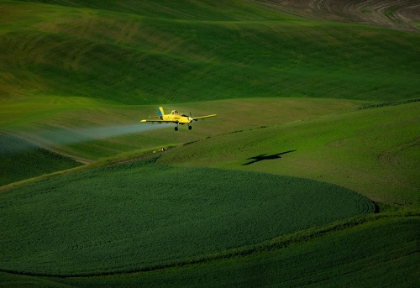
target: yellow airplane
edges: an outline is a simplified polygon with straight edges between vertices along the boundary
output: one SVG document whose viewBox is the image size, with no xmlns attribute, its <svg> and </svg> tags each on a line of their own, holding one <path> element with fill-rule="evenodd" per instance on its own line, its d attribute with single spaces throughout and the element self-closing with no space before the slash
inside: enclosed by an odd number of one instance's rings
<svg viewBox="0 0 420 288">
<path fill-rule="evenodd" d="M 170 114 L 165 114 L 163 108 L 159 106 L 158 112 L 158 116 L 159 120 L 148 120 L 144 119 L 139 122 L 143 122 L 142 123 L 150 122 L 155 123 L 153 122 L 160 123 L 174 123 L 178 125 L 175 127 L 175 131 L 178 131 L 178 128 L 179 124 L 184 125 L 184 124 L 188 124 L 188 129 L 191 130 L 193 126 L 189 125 L 194 121 L 197 121 L 203 119 L 213 117 L 214 117 L 218 114 L 205 115 L 205 116 L 194 117 L 183 114 L 179 114 L 179 112 L 175 110 L 172 110 Z"/>
</svg>

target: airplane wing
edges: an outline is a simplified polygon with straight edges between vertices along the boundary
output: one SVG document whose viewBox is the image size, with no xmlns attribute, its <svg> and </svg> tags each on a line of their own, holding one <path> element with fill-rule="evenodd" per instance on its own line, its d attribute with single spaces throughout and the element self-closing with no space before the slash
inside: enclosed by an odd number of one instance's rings
<svg viewBox="0 0 420 288">
<path fill-rule="evenodd" d="M 217 116 L 217 114 L 212 114 L 208 115 L 195 117 L 192 117 L 194 121 L 197 121 L 203 119 Z"/>
<path fill-rule="evenodd" d="M 144 119 L 139 122 L 143 123 L 147 123 L 145 122 L 152 123 L 177 123 L 180 121 L 176 120 L 148 120 Z"/>
</svg>

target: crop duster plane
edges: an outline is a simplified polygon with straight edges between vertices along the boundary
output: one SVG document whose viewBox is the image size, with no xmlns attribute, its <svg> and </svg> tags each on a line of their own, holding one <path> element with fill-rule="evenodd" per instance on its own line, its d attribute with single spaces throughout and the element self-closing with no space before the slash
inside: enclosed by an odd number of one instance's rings
<svg viewBox="0 0 420 288">
<path fill-rule="evenodd" d="M 207 118 L 214 117 L 218 114 L 212 114 L 203 116 L 195 117 L 189 116 L 185 114 L 181 114 L 177 111 L 176 110 L 172 110 L 170 114 L 165 114 L 163 108 L 159 107 L 158 111 L 158 115 L 156 120 L 148 120 L 144 119 L 139 122 L 146 123 L 146 122 L 159 123 L 174 123 L 178 126 L 175 127 L 175 131 L 178 131 L 178 127 L 180 123 L 182 125 L 186 124 L 188 125 L 188 129 L 191 130 L 192 129 L 191 122 L 201 120 Z"/>
</svg>

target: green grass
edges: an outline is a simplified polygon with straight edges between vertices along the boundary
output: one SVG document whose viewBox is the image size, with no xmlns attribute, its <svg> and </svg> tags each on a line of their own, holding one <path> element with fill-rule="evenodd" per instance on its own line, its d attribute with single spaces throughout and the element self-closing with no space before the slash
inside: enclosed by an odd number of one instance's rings
<svg viewBox="0 0 420 288">
<path fill-rule="evenodd" d="M 222 1 L 218 0 L 214 1 L 204 0 L 194 2 L 182 0 L 175 2 L 165 0 L 157 2 L 155 1 L 136 1 L 131 0 L 120 2 L 109 0 L 99 2 L 90 0 L 73 0 L 69 1 L 55 0 L 24 0 L 24 2 L 29 2 L 46 3 L 74 7 L 85 8 L 89 8 L 97 10 L 105 10 L 145 16 L 155 18 L 172 19 L 195 20 L 205 21 L 206 20 L 218 21 L 247 20 L 258 20 L 290 18 L 287 14 L 283 14 L 279 11 L 271 12 L 257 5 L 242 4 L 236 1 Z"/>
<path fill-rule="evenodd" d="M 416 246 L 418 240 L 419 218 L 414 219 L 399 219 L 391 221 L 377 221 L 343 232 L 338 232 L 331 236 L 322 237 L 297 245 L 292 245 L 283 249 L 258 253 L 248 256 L 210 262 L 203 264 L 180 267 L 159 271 L 140 273 L 125 277 L 84 278 L 63 280 L 57 279 L 57 281 L 82 287 L 88 287 L 110 285 L 122 285 L 128 287 L 140 286 L 153 287 L 163 287 L 170 283 L 172 287 L 239 287 L 294 287 L 298 286 L 311 287 L 335 287 L 339 286 L 354 287 L 416 287 L 420 282 L 420 276 L 418 272 L 419 255 Z"/>
<path fill-rule="evenodd" d="M 370 201 L 346 189 L 325 183 L 260 173 L 227 171 L 207 168 L 174 168 L 160 164 L 147 164 L 151 160 L 145 160 L 75 173 L 47 179 L 20 187 L 1 195 L 3 232 L 1 238 L 2 256 L 1 269 L 20 272 L 59 275 L 96 274 L 134 271 L 183 262 L 233 248 L 256 244 L 273 238 L 361 214 L 371 213 L 376 209 Z"/>
<path fill-rule="evenodd" d="M 0 186 L 26 179 L 35 177 L 44 174 L 48 174 L 56 171 L 68 169 L 75 167 L 82 165 L 81 164 L 62 156 L 40 148 L 33 144 L 6 134 L 0 134 Z"/>
<path fill-rule="evenodd" d="M 0 287 L 4 288 L 5 287 L 41 287 L 46 288 L 55 287 L 75 287 L 71 285 L 60 284 L 56 281 L 48 279 L 44 279 L 37 277 L 9 274 L 4 272 L 0 272 Z"/>
<path fill-rule="evenodd" d="M 188 17 L 178 6 L 171 9 L 172 16 L 165 15 L 164 2 L 159 5 L 149 1 L 143 1 L 142 7 L 130 6 L 131 13 L 123 13 L 119 4 L 109 5 L 111 11 L 86 8 L 95 5 L 102 9 L 107 5 L 85 3 L 81 8 L 20 2 L 2 1 L 5 28 L 1 34 L 0 43 L 3 49 L 0 71 L 3 71 L 1 97 L 15 97 L 21 95 L 46 95 L 79 96 L 131 104 L 179 103 L 184 102 L 251 97 L 325 97 L 385 101 L 391 101 L 418 97 L 420 89 L 417 83 L 420 64 L 417 56 L 420 51 L 420 35 L 347 24 L 336 24 L 311 21 L 275 13 L 271 10 L 255 4 L 240 5 L 229 1 L 220 7 L 204 1 L 198 2 L 197 6 L 186 4 Z M 21 10 L 30 10 L 32 14 L 17 18 Z M 191 16 L 199 16 L 204 10 L 207 16 L 194 21 Z M 232 8 L 228 13 L 222 11 L 226 4 Z M 237 15 L 235 19 L 229 19 L 228 15 Z"/>
<path fill-rule="evenodd" d="M 23 171 L 14 164 L 29 160 L 28 170 L 23 178 L 38 175 L 37 163 L 52 170 L 54 176 L 39 175 L 40 181 L 22 179 L 15 188 L 2 193 L 2 232 L 0 286 L 60 287 L 73 286 L 180 286 L 221 287 L 226 286 L 419 287 L 418 258 L 419 220 L 419 104 L 408 101 L 419 97 L 420 38 L 418 34 L 357 25 L 314 21 L 286 14 L 250 1 L 64 1 L 0 1 L 0 130 L 91 164 L 68 170 L 63 165 L 67 160 L 38 149 L 35 155 L 19 155 L 0 161 L 8 183 Z M 217 113 L 217 117 L 194 124 L 192 132 L 182 127 L 176 134 L 172 127 L 123 135 L 110 133 L 156 113 L 157 105 L 195 115 Z M 347 188 L 378 202 L 375 215 L 349 218 L 361 198 Z M 43 274 L 97 274 L 140 269 L 153 271 L 93 277 L 60 278 L 31 276 L 27 272 Z M 115 162 L 148 156 L 161 147 L 170 147 L 155 164 L 145 165 L 135 162 L 114 166 Z M 289 152 L 278 157 L 245 165 L 254 157 Z M 157 220 L 155 230 L 143 230 L 151 223 L 141 212 L 152 213 Z M 333 206 L 339 191 L 346 195 L 330 215 L 325 207 Z M 284 194 L 275 193 L 276 185 L 290 181 Z M 157 199 L 150 188 L 168 198 Z M 142 198 L 158 204 L 149 207 Z M 226 178 L 240 180 L 240 187 Z M 213 239 L 225 235 L 226 242 Z M 80 142 L 64 142 L 70 137 Z M 302 188 L 313 192 L 302 195 Z"/>
<path fill-rule="evenodd" d="M 169 282 L 171 287 L 230 287 L 234 286 L 247 287 L 251 286 L 268 287 L 294 287 L 298 286 L 311 287 L 335 287 L 345 285 L 349 287 L 416 287 L 420 282 L 420 276 L 418 270 L 419 253 L 418 248 L 418 232 L 420 221 L 419 217 L 403 218 L 398 217 L 393 218 L 375 217 L 366 222 L 350 228 L 336 231 L 332 234 L 325 234 L 290 243 L 280 249 L 274 247 L 267 250 L 260 250 L 253 253 L 231 257 L 216 259 L 202 263 L 192 264 L 136 273 L 128 275 L 112 275 L 104 277 L 45 278 L 37 277 L 17 277 L 11 274 L 0 274 L 3 283 L 21 284 L 32 280 L 32 285 L 44 286 L 48 284 L 52 287 L 61 287 L 66 284 L 73 287 L 98 287 L 109 286 L 136 287 L 140 286 L 151 287 L 167 287 Z"/>
<path fill-rule="evenodd" d="M 205 137 L 240 130 L 285 123 L 298 120 L 308 119 L 322 115 L 347 111 L 372 103 L 371 102 L 335 99 L 283 98 L 254 98 L 172 104 L 162 105 L 167 110 L 176 109 L 182 112 L 196 116 L 217 113 L 217 117 L 207 120 L 194 123 L 194 129 L 190 131 L 183 127 L 175 134 L 173 130 L 174 125 L 168 125 L 162 126 L 152 125 L 153 128 L 165 128 L 142 132 L 140 126 L 138 133 L 128 133 L 118 136 L 107 133 L 105 129 L 115 130 L 118 125 L 132 125 L 147 117 L 156 115 L 157 105 L 116 105 L 101 101 L 97 101 L 79 97 L 37 97 L 33 99 L 28 98 L 0 101 L 0 130 L 5 130 L 12 134 L 16 134 L 35 143 L 48 147 L 74 157 L 79 160 L 94 161 L 103 158 L 113 157 L 118 154 L 136 150 L 147 150 L 196 141 Z M 103 134 L 109 137 L 82 137 L 87 134 L 85 129 L 104 130 Z M 65 139 L 74 139 L 73 143 Z M 265 117 L 260 117 L 263 112 Z"/>
<path fill-rule="evenodd" d="M 248 170 L 303 177 L 333 183 L 353 190 L 379 202 L 396 205 L 420 207 L 419 193 L 420 183 L 417 175 L 420 168 L 419 146 L 420 120 L 418 112 L 420 104 L 416 103 L 362 110 L 320 117 L 304 121 L 293 122 L 281 125 L 220 135 L 178 148 L 172 153 L 165 154 L 160 161 L 186 166 L 202 166 L 241 170 Z M 283 155 L 281 159 L 267 160 L 248 165 L 243 165 L 252 157 L 263 154 L 270 155 L 291 150 L 297 151 Z"/>
</svg>

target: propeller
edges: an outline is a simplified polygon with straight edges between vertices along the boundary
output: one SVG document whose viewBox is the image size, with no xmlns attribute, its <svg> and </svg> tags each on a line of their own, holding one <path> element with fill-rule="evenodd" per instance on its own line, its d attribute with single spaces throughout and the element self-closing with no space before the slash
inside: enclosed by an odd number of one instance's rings
<svg viewBox="0 0 420 288">
<path fill-rule="evenodd" d="M 192 115 L 192 114 L 190 110 L 190 121 L 195 120 L 193 121 L 198 121 L 198 120 L 193 118 Z"/>
</svg>

